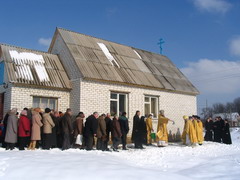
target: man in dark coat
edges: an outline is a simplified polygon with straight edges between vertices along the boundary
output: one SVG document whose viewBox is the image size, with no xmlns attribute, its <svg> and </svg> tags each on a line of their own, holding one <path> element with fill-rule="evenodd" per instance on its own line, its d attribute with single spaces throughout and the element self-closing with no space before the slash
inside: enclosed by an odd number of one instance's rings
<svg viewBox="0 0 240 180">
<path fill-rule="evenodd" d="M 94 136 L 96 137 L 97 134 L 98 120 L 97 121 L 98 116 L 99 116 L 97 112 L 95 112 L 87 118 L 85 124 L 84 134 L 85 138 L 86 146 L 86 150 L 92 150 L 93 148 L 94 140 Z"/>
<path fill-rule="evenodd" d="M 225 124 L 223 130 L 223 136 L 222 137 L 223 143 L 228 144 L 232 144 L 232 143 L 229 127 L 230 127 L 227 119 L 225 119 Z"/>
<path fill-rule="evenodd" d="M 216 121 L 213 123 L 214 135 L 214 142 L 218 142 L 221 143 L 222 141 L 223 130 L 224 126 L 224 122 L 221 117 L 216 117 Z"/>
<path fill-rule="evenodd" d="M 111 116 L 110 113 L 107 113 L 105 118 L 106 126 L 106 136 L 105 140 L 103 144 L 104 144 L 104 148 L 106 151 L 110 151 L 108 147 L 108 143 L 110 138 L 110 134 L 112 127 L 111 128 L 112 124 L 112 121 L 110 117 Z"/>
<path fill-rule="evenodd" d="M 112 132 L 111 136 L 112 134 L 113 147 L 113 151 L 119 152 L 118 151 L 118 146 L 120 143 L 122 135 L 120 125 L 118 116 L 114 116 L 112 123 Z"/>
<path fill-rule="evenodd" d="M 62 150 L 65 150 L 70 148 L 71 146 L 71 135 L 73 134 L 72 121 L 72 112 L 70 108 L 68 108 L 66 112 L 62 118 L 61 119 L 61 123 L 63 138 Z"/>
<path fill-rule="evenodd" d="M 57 137 L 57 133 L 59 129 L 59 117 L 58 117 L 59 115 L 57 111 L 52 110 L 51 114 L 50 115 L 55 125 L 52 129 L 52 135 L 51 139 L 52 137 L 51 143 L 52 141 L 52 148 L 56 148 L 57 146 L 57 140 L 58 142 Z"/>
<path fill-rule="evenodd" d="M 206 132 L 204 138 L 205 141 L 213 141 L 213 123 L 212 118 L 208 118 L 205 123 L 205 130 Z"/>
<path fill-rule="evenodd" d="M 135 147 L 136 148 L 143 149 L 142 142 L 143 141 L 142 138 L 143 140 L 142 136 L 143 132 L 142 131 L 142 123 L 140 117 L 140 111 L 136 111 L 136 113 L 133 119 L 133 123 L 132 138 L 133 143 L 134 141 Z"/>
<path fill-rule="evenodd" d="M 97 150 L 101 150 L 104 151 L 105 149 L 104 142 L 106 139 L 106 124 L 105 119 L 106 115 L 104 114 L 103 114 L 97 119 L 98 121 L 97 136 L 97 147 L 96 145 Z"/>
<path fill-rule="evenodd" d="M 124 150 L 128 150 L 126 149 L 127 139 L 127 135 L 129 131 L 129 127 L 128 118 L 126 117 L 127 113 L 125 111 L 124 113 L 123 111 L 122 116 L 119 117 L 119 121 L 121 130 L 122 136 L 121 138 L 123 147 L 121 148 Z"/>
</svg>

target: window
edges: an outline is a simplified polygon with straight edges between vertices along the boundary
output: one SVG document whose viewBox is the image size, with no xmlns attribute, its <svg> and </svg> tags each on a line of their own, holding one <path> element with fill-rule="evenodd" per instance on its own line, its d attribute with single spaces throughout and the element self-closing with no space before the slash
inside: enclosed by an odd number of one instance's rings
<svg viewBox="0 0 240 180">
<path fill-rule="evenodd" d="M 57 102 L 58 102 L 57 98 L 40 97 L 33 97 L 33 108 L 35 108 L 39 107 L 43 109 L 48 108 L 52 109 L 57 110 Z"/>
<path fill-rule="evenodd" d="M 121 115 L 122 112 L 127 112 L 127 97 L 128 95 L 123 93 L 119 93 L 111 92 L 110 97 L 110 110 L 111 116 L 117 115 Z"/>
<path fill-rule="evenodd" d="M 152 114 L 153 114 L 153 118 L 157 118 L 158 110 L 158 97 L 150 96 L 145 96 L 144 103 L 144 105 L 145 115 Z"/>
<path fill-rule="evenodd" d="M 4 82 L 4 62 L 0 62 L 0 84 L 1 86 Z"/>
</svg>

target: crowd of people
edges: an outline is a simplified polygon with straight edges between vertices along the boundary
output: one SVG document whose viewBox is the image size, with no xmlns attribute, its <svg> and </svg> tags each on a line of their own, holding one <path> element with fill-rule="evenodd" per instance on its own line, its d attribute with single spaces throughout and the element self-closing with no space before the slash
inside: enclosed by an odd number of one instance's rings
<svg viewBox="0 0 240 180">
<path fill-rule="evenodd" d="M 213 118 L 208 118 L 205 123 L 205 131 L 206 131 L 204 139 L 206 140 L 204 141 L 211 141 L 228 144 L 232 144 L 230 132 L 230 126 L 227 119 L 224 120 L 220 117 L 216 117 L 214 122 L 212 119 Z"/>
<path fill-rule="evenodd" d="M 208 118 L 203 127 L 203 124 L 199 116 L 192 115 L 194 116 L 183 116 L 185 123 L 182 135 L 182 139 L 184 144 L 187 145 L 195 145 L 197 144 L 202 145 L 203 141 L 210 141 L 227 144 L 232 144 L 231 140 L 230 129 L 229 131 L 230 126 L 229 125 L 228 120 L 224 120 L 220 117 L 216 117 L 214 123 L 212 119 L 213 118 Z M 205 136 L 203 136 L 204 129 L 203 129 L 205 126 Z"/>
<path fill-rule="evenodd" d="M 99 115 L 97 111 L 85 119 L 85 115 L 82 111 L 75 117 L 73 117 L 72 110 L 68 109 L 63 113 L 46 108 L 44 112 L 39 108 L 30 109 L 24 108 L 19 115 L 16 108 L 12 108 L 4 117 L 0 131 L 0 135 L 2 146 L 6 148 L 6 150 L 12 150 L 17 147 L 21 150 L 34 150 L 40 147 L 43 149 L 48 150 L 52 148 L 59 148 L 63 150 L 71 148 L 76 148 L 90 150 L 95 146 L 97 150 L 107 151 L 111 151 L 109 147 L 110 141 L 112 142 L 112 150 L 118 152 L 119 144 L 122 144 L 122 149 L 127 151 L 127 145 L 129 129 L 129 124 L 126 112 L 123 112 L 119 118 L 116 114 L 112 119 L 110 113 Z M 184 116 L 183 118 L 185 122 L 182 136 L 182 140 L 185 145 L 202 145 L 203 141 L 213 141 L 222 143 L 231 144 L 231 140 L 228 122 L 223 120 L 219 117 L 217 117 L 214 123 L 210 117 L 205 124 L 205 137 L 203 137 L 203 124 L 199 116 Z M 169 121 L 175 124 L 175 122 L 166 117 L 163 110 L 160 110 L 158 117 L 157 132 L 155 134 L 152 121 L 153 115 L 141 116 L 141 112 L 138 110 L 133 118 L 133 124 L 131 140 L 134 144 L 134 148 L 140 149 L 144 149 L 143 144 L 148 145 L 152 145 L 153 140 L 157 142 L 157 146 L 164 147 L 168 145 L 168 134 L 167 125 Z"/>
</svg>

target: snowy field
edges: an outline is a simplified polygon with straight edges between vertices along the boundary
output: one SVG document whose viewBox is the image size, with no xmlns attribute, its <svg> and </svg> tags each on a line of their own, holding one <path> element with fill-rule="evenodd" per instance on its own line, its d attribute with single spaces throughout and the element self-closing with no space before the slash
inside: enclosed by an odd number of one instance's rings
<svg viewBox="0 0 240 180">
<path fill-rule="evenodd" d="M 224 179 L 229 180 L 240 180 L 240 129 L 234 128 L 231 133 L 233 142 L 233 145 L 229 145 L 205 142 L 202 146 L 193 147 L 185 147 L 178 144 L 172 144 L 165 148 L 147 147 L 143 150 L 138 150 L 130 149 L 129 151 L 109 152 L 77 150 L 73 149 L 65 151 L 57 149 L 50 150 L 22 151 L 15 150 L 11 151 L 6 151 L 0 147 L 0 179 L 9 180 L 21 179 L 26 180 L 55 180 L 86 179 L 90 180 L 101 179 L 122 179 L 126 180 L 139 179 L 156 179 L 177 180 L 200 179 L 208 180 L 209 179 L 220 180 Z"/>
</svg>

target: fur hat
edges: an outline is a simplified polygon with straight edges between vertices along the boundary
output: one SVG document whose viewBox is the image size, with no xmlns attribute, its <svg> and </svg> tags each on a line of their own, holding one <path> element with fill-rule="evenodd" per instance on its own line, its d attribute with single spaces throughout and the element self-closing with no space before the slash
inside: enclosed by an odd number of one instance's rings
<svg viewBox="0 0 240 180">
<path fill-rule="evenodd" d="M 49 108 L 45 108 L 45 113 L 50 113 L 51 111 L 51 109 Z"/>
</svg>

